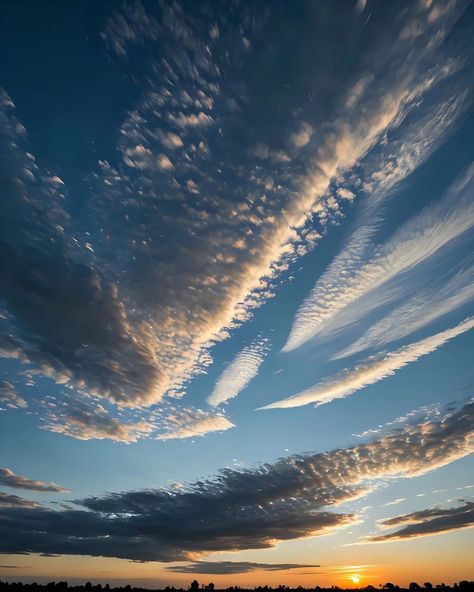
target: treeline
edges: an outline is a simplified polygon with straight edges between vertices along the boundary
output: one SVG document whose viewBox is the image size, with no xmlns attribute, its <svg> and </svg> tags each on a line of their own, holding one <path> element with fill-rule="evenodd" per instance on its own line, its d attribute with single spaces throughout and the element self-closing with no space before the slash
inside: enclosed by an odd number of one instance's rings
<svg viewBox="0 0 474 592">
<path fill-rule="evenodd" d="M 212 582 L 201 586 L 196 580 L 187 588 L 177 588 L 168 586 L 163 589 L 152 590 L 148 588 L 133 587 L 129 585 L 121 587 L 112 587 L 108 584 L 102 585 L 88 582 L 84 585 L 69 585 L 67 581 L 51 582 L 46 584 L 14 582 L 6 582 L 0 581 L 0 590 L 8 592 L 126 592 L 195 592 L 199 590 L 212 592 L 217 590 Z M 227 592 L 321 592 L 341 590 L 373 591 L 377 590 L 394 591 L 419 590 L 424 592 L 434 590 L 464 592 L 474 592 L 474 581 L 463 580 L 450 586 L 443 583 L 434 585 L 428 581 L 421 585 L 415 582 L 410 583 L 409 588 L 404 588 L 390 582 L 381 584 L 377 587 L 370 585 L 343 589 L 337 586 L 326 588 L 318 586 L 307 588 L 300 586 L 293 588 L 281 585 L 276 587 L 266 586 L 258 586 L 251 589 L 247 589 L 236 586 L 218 589 Z"/>
</svg>

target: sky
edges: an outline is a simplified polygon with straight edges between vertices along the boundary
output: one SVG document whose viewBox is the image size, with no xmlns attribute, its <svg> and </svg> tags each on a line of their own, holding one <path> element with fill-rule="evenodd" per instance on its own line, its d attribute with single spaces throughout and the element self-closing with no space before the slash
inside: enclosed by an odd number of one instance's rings
<svg viewBox="0 0 474 592">
<path fill-rule="evenodd" d="M 0 2 L 0 579 L 188 586 L 193 579 L 221 586 L 291 585 L 316 586 L 473 580 L 474 470 L 474 330 L 474 4 L 463 0 L 214 1 L 34 2 Z"/>
</svg>

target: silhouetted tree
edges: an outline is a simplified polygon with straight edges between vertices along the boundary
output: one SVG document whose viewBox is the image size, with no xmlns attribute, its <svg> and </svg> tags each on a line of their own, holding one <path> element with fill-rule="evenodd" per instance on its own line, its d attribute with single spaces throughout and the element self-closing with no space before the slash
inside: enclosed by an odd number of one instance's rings
<svg viewBox="0 0 474 592">
<path fill-rule="evenodd" d="M 424 585 L 424 587 L 428 589 L 432 589 L 433 587 L 432 583 L 430 582 L 425 582 Z"/>
<path fill-rule="evenodd" d="M 411 582 L 409 585 L 409 589 L 412 590 L 416 590 L 420 589 L 420 585 L 419 584 L 415 582 Z"/>
<path fill-rule="evenodd" d="M 383 585 L 383 589 L 388 590 L 393 590 L 395 589 L 395 585 L 393 583 L 389 582 L 388 582 Z"/>
<path fill-rule="evenodd" d="M 193 591 L 199 590 L 199 582 L 196 580 L 194 580 L 191 584 L 189 589 Z"/>
</svg>

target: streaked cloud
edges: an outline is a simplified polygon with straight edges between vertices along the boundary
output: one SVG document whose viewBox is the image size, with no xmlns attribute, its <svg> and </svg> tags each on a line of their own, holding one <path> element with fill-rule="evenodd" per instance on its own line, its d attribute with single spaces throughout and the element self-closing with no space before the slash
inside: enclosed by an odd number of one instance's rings
<svg viewBox="0 0 474 592">
<path fill-rule="evenodd" d="M 23 476 L 16 474 L 11 470 L 7 468 L 0 468 L 0 485 L 13 488 L 41 492 L 53 492 L 64 493 L 70 491 L 67 489 L 54 483 L 49 483 L 37 480 L 33 480 Z"/>
<path fill-rule="evenodd" d="M 179 573 L 218 574 L 229 574 L 248 573 L 256 571 L 283 571 L 302 568 L 313 568 L 320 567 L 319 565 L 291 563 L 266 563 L 243 561 L 197 561 L 186 565 L 178 566 L 172 566 L 165 568 L 168 571 Z"/>
<path fill-rule="evenodd" d="M 39 507 L 37 503 L 12 494 L 7 494 L 0 491 L 0 508 L 4 507 L 9 508 L 34 508 Z"/>
<path fill-rule="evenodd" d="M 284 351 L 290 351 L 300 346 L 316 335 L 323 325 L 332 319 L 337 313 L 369 292 L 399 275 L 408 271 L 434 255 L 450 242 L 472 228 L 474 221 L 474 205 L 471 198 L 474 184 L 474 165 L 462 173 L 448 191 L 443 200 L 427 207 L 400 227 L 390 239 L 374 248 L 370 249 L 373 227 L 362 227 L 351 240 L 350 248 L 337 258 L 317 283 L 309 296 L 301 306 L 294 320 Z M 367 257 L 367 249 L 372 251 Z M 338 279 L 333 281 L 337 274 Z"/>
<path fill-rule="evenodd" d="M 252 379 L 256 377 L 268 349 L 268 339 L 254 341 L 250 346 L 244 348 L 232 361 L 225 369 L 217 381 L 212 392 L 208 397 L 207 401 L 211 406 L 215 407 L 237 396 L 241 391 L 245 389 Z"/>
<path fill-rule="evenodd" d="M 414 512 L 398 516 L 381 521 L 378 525 L 382 528 L 391 528 L 397 526 L 403 527 L 391 533 L 369 537 L 367 540 L 371 542 L 387 542 L 401 540 L 408 540 L 416 538 L 446 533 L 452 531 L 474 527 L 474 502 L 470 501 L 466 501 L 461 505 L 456 507 L 444 509 L 438 507 Z"/>
<path fill-rule="evenodd" d="M 426 288 L 418 290 L 413 296 L 403 298 L 403 303 L 396 307 L 388 314 L 371 326 L 366 333 L 351 345 L 335 355 L 333 359 L 341 358 L 355 354 L 370 348 L 382 348 L 392 342 L 403 338 L 458 309 L 474 300 L 474 268 L 471 264 L 465 269 L 430 282 Z"/>
<path fill-rule="evenodd" d="M 470 317 L 454 327 L 438 333 L 398 349 L 385 355 L 380 359 L 356 366 L 354 370 L 346 370 L 334 378 L 324 381 L 317 385 L 297 394 L 260 408 L 261 409 L 290 408 L 314 403 L 318 406 L 340 398 L 344 398 L 365 387 L 374 384 L 387 377 L 393 375 L 400 369 L 426 355 L 435 351 L 449 341 L 474 327 L 474 317 Z"/>
<path fill-rule="evenodd" d="M 397 505 L 405 501 L 407 501 L 406 498 L 398 498 L 390 502 L 388 502 L 382 507 L 387 507 Z"/>
<path fill-rule="evenodd" d="M 470 402 L 450 414 L 445 414 L 436 421 L 419 423 L 390 432 L 376 440 L 347 448 L 309 455 L 293 456 L 249 470 L 224 469 L 216 477 L 197 481 L 180 489 L 155 489 L 117 493 L 74 501 L 86 510 L 51 510 L 47 508 L 3 508 L 0 512 L 3 535 L 0 539 L 0 553 L 52 553 L 115 557 L 153 561 L 194 561 L 205 553 L 270 547 L 280 541 L 320 534 L 361 520 L 353 514 L 332 512 L 343 502 L 356 499 L 373 490 L 378 481 L 389 478 L 416 477 L 448 464 L 473 452 L 474 403 Z"/>
</svg>

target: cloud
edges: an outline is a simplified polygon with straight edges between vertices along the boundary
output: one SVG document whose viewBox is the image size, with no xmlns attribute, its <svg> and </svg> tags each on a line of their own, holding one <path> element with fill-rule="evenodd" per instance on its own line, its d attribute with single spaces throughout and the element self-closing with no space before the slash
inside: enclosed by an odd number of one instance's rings
<svg viewBox="0 0 474 592">
<path fill-rule="evenodd" d="M 407 498 L 398 498 L 390 502 L 388 502 L 382 507 L 387 507 L 400 504 L 401 503 L 408 500 L 405 499 Z"/>
<path fill-rule="evenodd" d="M 5 405 L 7 409 L 26 408 L 28 405 L 26 401 L 18 394 L 14 386 L 10 383 L 4 380 L 0 380 L 0 405 Z M 0 411 L 4 410 L 0 407 Z"/>
<path fill-rule="evenodd" d="M 30 153 L 23 128 L 6 93 L 2 97 L 0 152 L 8 197 L 0 214 L 2 237 L 0 257 L 7 262 L 0 283 L 0 298 L 8 313 L 0 326 L 0 352 L 35 366 L 43 374 L 76 387 L 78 399 L 87 393 L 123 407 L 137 408 L 159 402 L 212 363 L 210 351 L 215 342 L 226 338 L 274 294 L 280 278 L 292 263 L 313 248 L 327 225 L 340 216 L 348 194 L 327 195 L 334 181 L 384 146 L 387 133 L 403 136 L 408 115 L 423 113 L 428 95 L 443 79 L 453 82 L 456 70 L 452 65 L 464 46 L 439 50 L 463 9 L 451 5 L 437 21 L 412 6 L 393 20 L 389 8 L 379 16 L 386 25 L 384 36 L 361 48 L 356 63 L 371 64 L 348 79 L 334 78 L 333 51 L 320 51 L 322 39 L 332 39 L 338 55 L 352 51 L 360 30 L 349 7 L 336 13 L 348 25 L 343 48 L 339 36 L 327 36 L 324 24 L 310 20 L 311 35 L 302 34 L 297 49 L 293 38 L 282 36 L 272 55 L 260 49 L 261 30 L 279 26 L 272 13 L 259 6 L 236 6 L 233 27 L 219 5 L 183 7 L 180 3 L 143 4 L 125 5 L 107 19 L 101 36 L 128 79 L 136 81 L 141 93 L 126 110 L 116 135 L 113 166 L 103 158 L 82 189 L 87 197 L 79 208 L 57 176 L 41 170 Z M 298 48 L 322 56 L 314 91 L 328 112 L 316 111 L 306 87 L 306 62 L 296 59 Z M 289 58 L 290 87 L 260 73 Z M 401 30 L 416 17 L 419 26 L 416 38 L 400 39 Z M 463 109 L 463 102 L 447 119 L 452 122 Z M 219 35 L 209 35 L 210 22 Z M 278 120 L 279 130 L 266 124 Z M 401 141 L 392 152 L 399 156 Z M 372 82 L 355 86 L 363 78 Z"/>
<path fill-rule="evenodd" d="M 298 148 L 302 148 L 308 144 L 314 131 L 312 127 L 307 122 L 303 122 L 300 127 L 296 132 L 291 135 L 291 140 L 294 146 Z"/>
<path fill-rule="evenodd" d="M 328 270 L 324 273 L 298 311 L 286 344 L 283 350 L 290 351 L 299 347 L 316 335 L 323 325 L 332 319 L 339 312 L 371 291 L 398 276 L 410 270 L 434 255 L 450 242 L 472 228 L 474 221 L 474 205 L 471 198 L 474 182 L 474 163 L 459 176 L 447 193 L 443 200 L 425 208 L 400 227 L 389 240 L 373 249 L 369 257 L 366 257 L 374 227 L 361 227 L 351 240 L 350 247 L 339 256 Z M 339 277 L 333 282 L 336 272 Z"/>
<path fill-rule="evenodd" d="M 320 534 L 355 522 L 359 518 L 351 514 L 333 512 L 341 503 L 358 498 L 372 490 L 378 480 L 422 475 L 473 452 L 474 403 L 470 402 L 463 407 L 432 422 L 423 422 L 390 432 L 374 441 L 328 452 L 288 457 L 273 463 L 246 470 L 224 469 L 213 479 L 202 479 L 178 489 L 156 489 L 116 493 L 74 501 L 85 510 L 51 510 L 47 508 L 3 508 L 0 512 L 0 553 L 52 553 L 118 557 L 151 561 L 196 561 L 204 553 L 270 547 L 280 541 Z"/>
<path fill-rule="evenodd" d="M 413 296 L 405 297 L 402 304 L 396 307 L 382 319 L 371 325 L 365 334 L 351 345 L 335 355 L 333 359 L 343 358 L 365 350 L 369 348 L 380 348 L 392 342 L 403 338 L 458 309 L 474 299 L 474 266 L 470 266 L 454 274 L 449 274 L 441 279 L 438 277 L 425 288 L 417 291 Z"/>
<path fill-rule="evenodd" d="M 100 439 L 107 439 L 127 444 L 136 442 L 141 438 L 149 435 L 154 429 L 153 425 L 146 421 L 125 422 L 111 416 L 102 405 L 86 401 L 67 399 L 63 401 L 57 401 L 54 406 L 46 405 L 49 409 L 45 416 L 41 427 L 46 430 L 65 435 L 81 440 Z"/>
<path fill-rule="evenodd" d="M 470 317 L 454 327 L 405 346 L 387 354 L 380 359 L 356 366 L 354 370 L 346 370 L 334 378 L 323 382 L 297 394 L 262 407 L 258 409 L 290 408 L 315 403 L 319 406 L 337 399 L 346 397 L 359 390 L 395 374 L 400 369 L 426 355 L 435 351 L 449 341 L 474 327 L 474 317 Z"/>
<path fill-rule="evenodd" d="M 33 363 L 46 375 L 53 377 L 59 382 L 70 382 L 123 405 L 141 403 L 157 399 L 156 386 L 166 379 L 145 339 L 137 340 L 119 295 L 116 284 L 105 278 L 97 268 L 90 250 L 67 231 L 69 219 L 63 207 L 66 196 L 62 187 L 40 171 L 33 157 L 24 149 L 25 131 L 13 113 L 14 105 L 5 92 L 0 91 L 0 173 L 4 182 L 5 198 L 2 202 L 0 255 L 3 262 L 0 285 L 0 298 L 7 311 L 0 321 L 0 355 L 19 358 L 22 362 Z"/>
<path fill-rule="evenodd" d="M 13 488 L 42 492 L 53 492 L 64 493 L 70 491 L 67 489 L 54 483 L 48 483 L 36 480 L 32 480 L 26 477 L 15 474 L 14 472 L 7 468 L 0 468 L 0 485 Z"/>
<path fill-rule="evenodd" d="M 257 571 L 283 571 L 301 568 L 315 568 L 321 566 L 317 565 L 292 563 L 285 564 L 271 563 L 263 563 L 244 561 L 197 561 L 190 564 L 181 566 L 172 566 L 165 568 L 168 571 L 179 573 L 216 574 L 230 574 L 247 573 Z"/>
<path fill-rule="evenodd" d="M 126 9 L 108 22 L 104 36 L 117 53 L 133 52 L 146 41 L 154 42 L 166 61 L 152 62 L 153 90 L 145 93 L 128 114 L 121 127 L 118 148 L 126 164 L 130 151 L 142 146 L 152 167 L 126 169 L 104 163 L 97 177 L 99 191 L 93 206 L 101 227 L 110 239 L 108 248 L 121 254 L 120 285 L 128 287 L 128 297 L 141 310 L 146 310 L 158 360 L 175 388 L 202 370 L 209 359 L 207 352 L 213 343 L 228 336 L 274 293 L 276 279 L 294 260 L 314 245 L 307 232 L 318 219 L 324 227 L 338 210 L 338 200 L 346 203 L 348 194 L 336 194 L 330 205 L 325 196 L 332 178 L 356 164 L 382 142 L 385 131 L 398 129 L 407 113 L 417 109 L 426 92 L 454 72 L 436 50 L 455 21 L 456 10 L 445 18 L 442 31 L 421 14 L 423 36 L 416 42 L 418 51 L 413 51 L 413 43 L 384 43 L 373 66 L 373 83 L 359 90 L 366 107 L 363 112 L 342 101 L 330 100 L 334 107 L 320 135 L 313 134 L 307 150 L 298 150 L 291 138 L 298 144 L 306 143 L 310 129 L 319 129 L 318 121 L 288 117 L 286 138 L 278 142 L 250 126 L 244 115 L 256 108 L 253 120 L 267 119 L 272 106 L 258 101 L 266 81 L 255 80 L 255 86 L 240 81 L 241 66 L 249 55 L 240 38 L 236 39 L 218 10 L 211 16 L 221 34 L 203 46 L 202 38 L 208 38 L 210 16 L 197 11 L 184 20 L 178 7 L 170 4 L 162 12 Z M 246 39 L 260 35 L 260 23 L 271 21 L 271 15 L 264 17 L 256 6 L 255 19 L 243 18 Z M 156 159 L 165 154 L 173 161 L 172 175 L 156 166 Z M 172 154 L 164 139 L 171 133 L 178 135 L 183 145 Z M 290 96 L 285 90 L 285 99 L 295 103 L 295 112 L 308 97 Z M 233 63 L 227 63 L 223 42 L 232 47 Z M 452 123 L 461 108 L 455 114 L 446 109 L 446 119 Z M 437 29 L 438 39 L 428 48 L 427 41 Z M 344 83 L 337 93 L 346 97 L 348 90 Z M 127 220 L 125 227 L 117 229 L 117 222 Z M 284 152 L 289 157 L 282 160 L 275 155 Z M 217 176 L 214 172 L 216 158 L 219 163 Z M 195 199 L 195 187 L 199 187 L 199 199 Z M 398 40 L 399 30 L 390 32 Z"/>
<path fill-rule="evenodd" d="M 232 361 L 221 374 L 207 400 L 210 405 L 215 407 L 226 401 L 237 396 L 243 390 L 247 387 L 251 380 L 257 376 L 260 367 L 264 359 L 268 346 L 267 340 L 261 340 L 253 343 L 249 346 L 244 348 Z"/>
<path fill-rule="evenodd" d="M 428 509 L 394 517 L 380 522 L 380 526 L 384 528 L 389 528 L 402 525 L 402 528 L 391 533 L 387 534 L 374 536 L 366 539 L 371 542 L 388 542 L 396 540 L 407 540 L 427 536 L 442 534 L 450 531 L 474 527 L 474 502 L 467 501 L 461 506 L 446 509 L 438 508 Z"/>
<path fill-rule="evenodd" d="M 157 437 L 159 440 L 181 439 L 199 436 L 203 436 L 209 433 L 219 431 L 225 431 L 231 428 L 235 427 L 224 415 L 220 414 L 209 413 L 198 409 L 189 409 L 180 409 L 174 414 L 167 415 L 165 419 L 166 425 L 166 431 L 161 432 Z"/>
<path fill-rule="evenodd" d="M 0 491 L 0 508 L 5 507 L 9 508 L 13 507 L 22 508 L 34 508 L 38 507 L 38 504 L 32 501 L 22 498 L 18 496 L 4 493 Z"/>
</svg>

